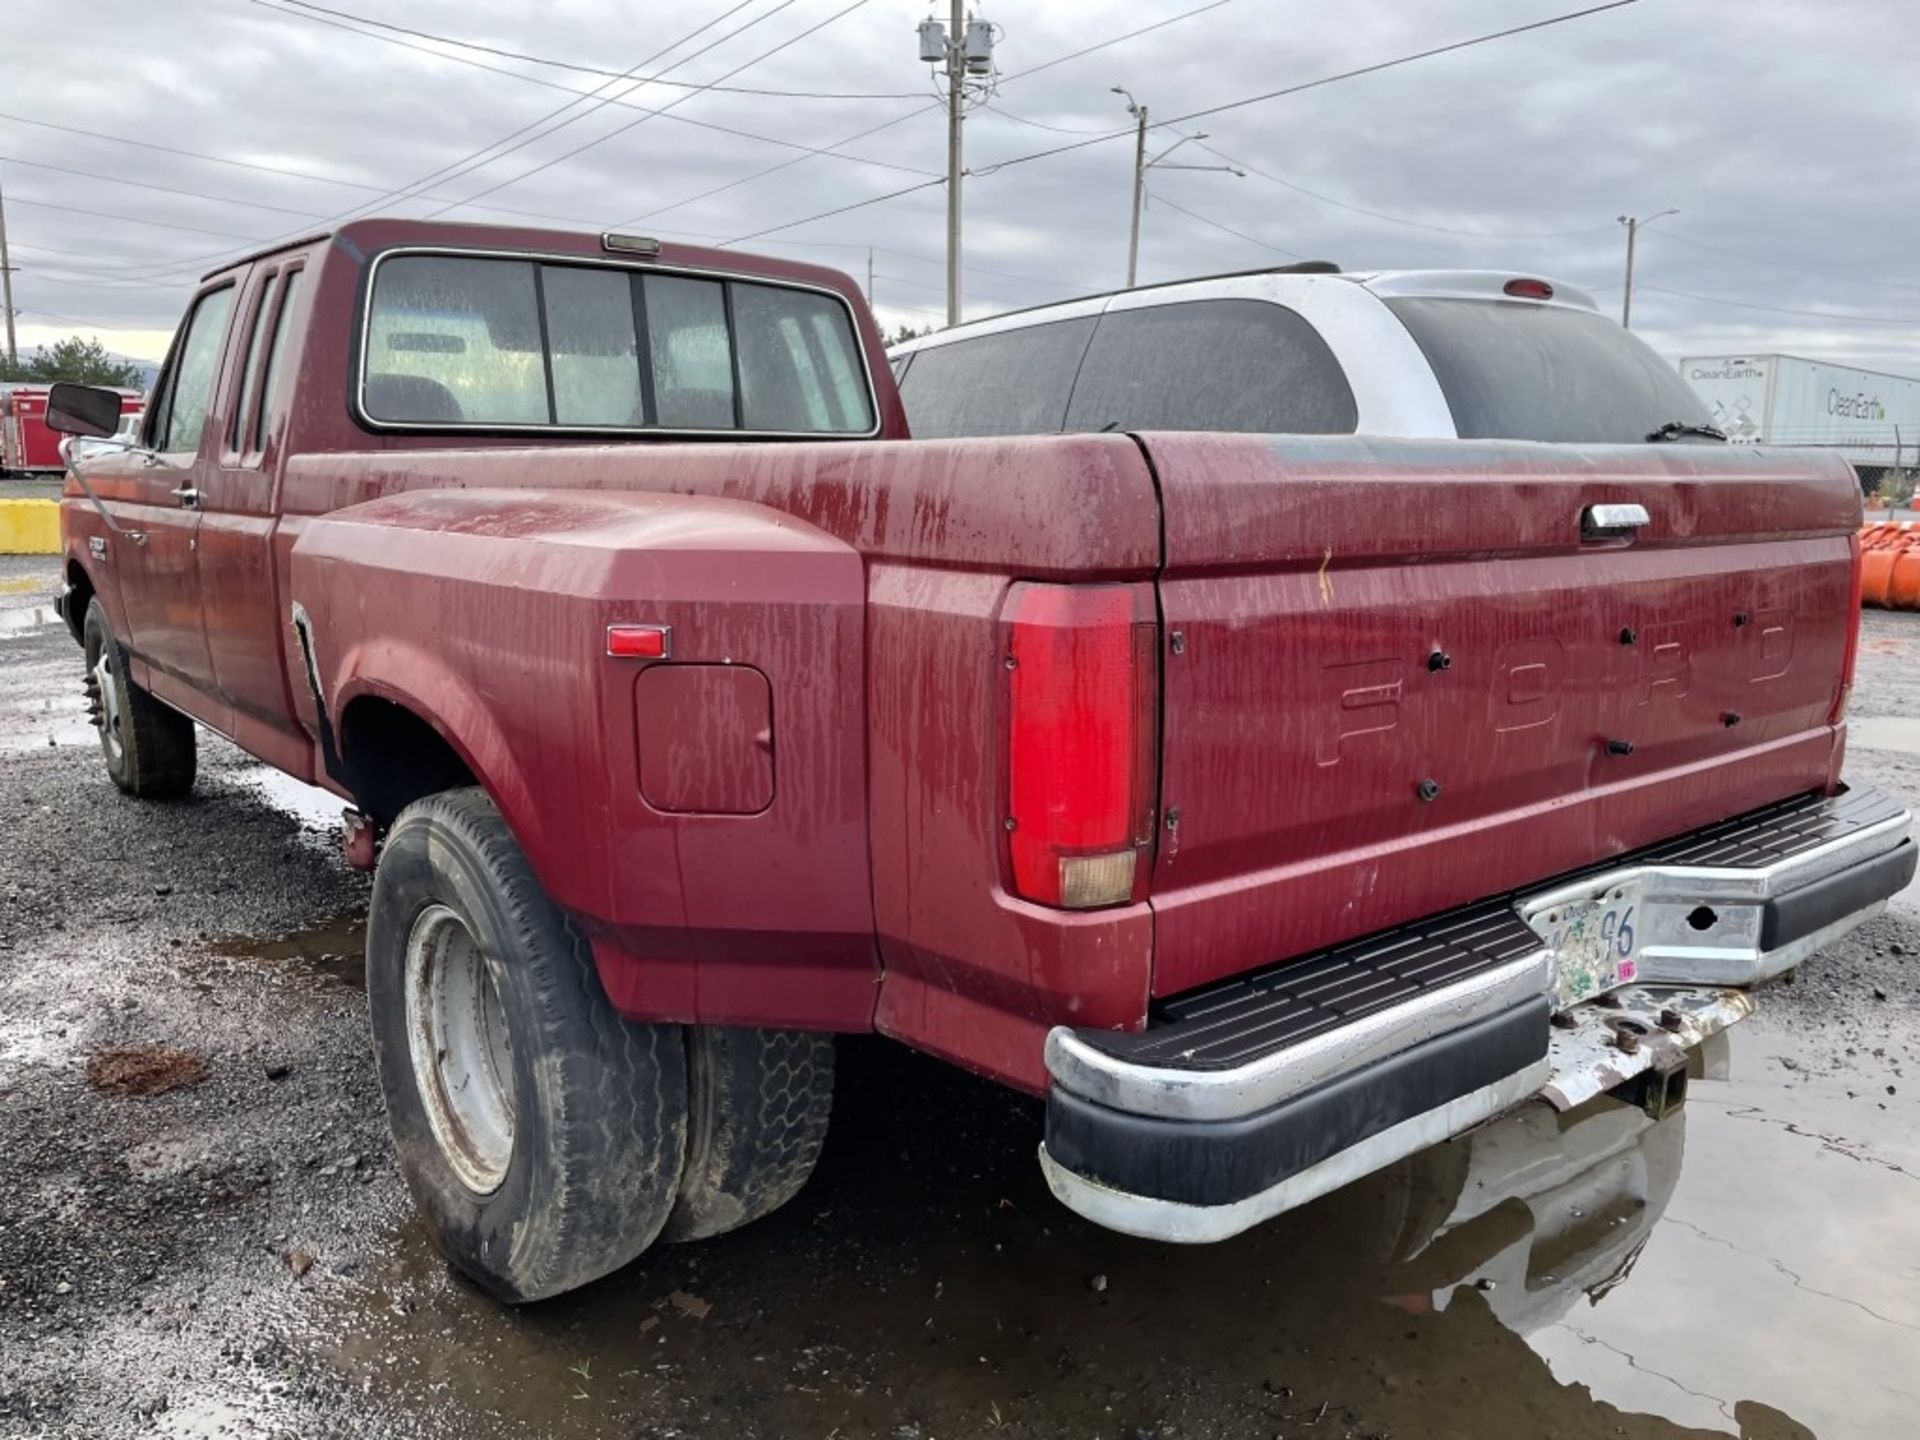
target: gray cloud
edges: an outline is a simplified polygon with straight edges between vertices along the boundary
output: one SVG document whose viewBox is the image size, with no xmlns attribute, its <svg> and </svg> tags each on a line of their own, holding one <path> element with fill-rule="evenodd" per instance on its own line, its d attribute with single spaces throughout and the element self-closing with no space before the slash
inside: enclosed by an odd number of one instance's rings
<svg viewBox="0 0 1920 1440">
<path fill-rule="evenodd" d="M 1643 235 L 1636 326 L 1667 354 L 1775 349 L 1920 372 L 1920 269 L 1904 221 L 1915 208 L 1920 9 L 1899 0 L 1645 0 L 1626 9 L 1199 121 L 1217 150 L 1303 189 L 1414 224 L 1369 217 L 1257 175 L 1159 171 L 1143 229 L 1142 278 L 1172 278 L 1314 255 L 1353 267 L 1509 267 L 1589 286 L 1602 306 L 1617 307 L 1623 240 L 1615 215 L 1681 208 Z M 645 213 L 644 229 L 676 238 L 731 238 L 899 189 L 944 168 L 943 121 L 914 100 L 813 100 L 705 92 L 536 174 L 535 167 L 642 117 L 617 104 L 406 200 L 381 198 L 537 121 L 596 78 L 463 52 L 542 86 L 240 1 L 13 0 L 11 34 L 39 37 L 0 56 L 0 112 L 347 182 L 291 178 L 0 120 L 0 152 L 23 323 L 117 333 L 170 330 L 198 271 L 254 242 L 317 229 L 349 209 L 420 215 L 511 180 L 480 203 L 593 228 Z M 1197 3 L 1165 0 L 1123 12 L 1074 0 L 1008 2 L 985 11 L 1003 27 L 1000 92 L 968 121 L 966 308 L 977 315 L 1121 282 L 1132 145 L 1126 138 L 995 171 L 995 164 L 1129 123 L 1112 85 L 1125 84 L 1161 119 L 1568 8 L 1552 0 L 1355 1 L 1341 13 L 1300 0 L 1242 0 L 1029 77 L 1016 73 Z M 651 9 L 599 0 L 544 7 L 509 0 L 340 0 L 341 6 L 398 24 L 619 71 L 728 9 L 726 1 Z M 943 303 L 944 193 L 936 187 L 755 240 L 749 248 L 833 263 L 865 281 L 871 245 L 878 300 L 888 323 L 936 321 Z M 933 94 L 913 38 L 925 4 L 875 0 L 737 77 L 739 86 Z M 848 0 L 757 0 L 651 68 L 764 16 L 671 78 L 708 81 L 843 9 Z M 686 120 L 821 147 L 898 116 L 912 116 L 846 148 L 890 168 L 789 150 Z M 38 164 L 226 198 L 216 201 L 62 174 Z M 687 93 L 658 84 L 626 96 L 632 105 L 669 106 Z M 502 210 L 468 207 L 451 218 L 503 219 Z M 1781 315 L 1687 296 L 1818 313 Z"/>
</svg>

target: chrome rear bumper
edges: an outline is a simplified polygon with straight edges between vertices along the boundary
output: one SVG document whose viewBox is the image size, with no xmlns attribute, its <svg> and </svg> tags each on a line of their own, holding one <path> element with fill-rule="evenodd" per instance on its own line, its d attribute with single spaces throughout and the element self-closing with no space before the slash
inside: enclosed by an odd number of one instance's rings
<svg viewBox="0 0 1920 1440">
<path fill-rule="evenodd" d="M 1746 987 L 1776 977 L 1877 913 L 1915 874 L 1908 808 L 1883 792 L 1856 790 L 1838 796 L 1800 796 L 1522 894 L 1500 897 L 1171 1001 L 1161 1022 L 1133 1035 L 1055 1028 L 1044 1051 L 1052 1083 L 1041 1165 L 1055 1194 L 1071 1208 L 1113 1229 L 1170 1241 L 1220 1240 L 1538 1096 L 1565 1110 L 1650 1072 L 1672 1073 L 1695 1047 L 1752 1011 Z M 1563 905 L 1631 882 L 1643 904 L 1641 962 L 1636 982 L 1550 1018 L 1556 963 L 1545 918 Z"/>
</svg>

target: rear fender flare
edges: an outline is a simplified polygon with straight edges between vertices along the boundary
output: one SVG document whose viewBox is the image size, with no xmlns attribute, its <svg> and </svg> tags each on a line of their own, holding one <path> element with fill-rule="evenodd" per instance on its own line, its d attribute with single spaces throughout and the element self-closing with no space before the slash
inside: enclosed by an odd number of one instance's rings
<svg viewBox="0 0 1920 1440">
<path fill-rule="evenodd" d="M 432 653 L 404 640 L 383 636 L 355 645 L 338 658 L 334 683 L 315 697 L 325 723 L 337 733 L 340 722 L 356 699 L 377 698 L 406 709 L 430 726 L 455 751 L 497 806 L 529 858 L 547 854 L 539 811 L 523 771 L 490 710 L 465 679 Z M 344 773 L 336 777 L 351 788 L 355 756 L 343 752 L 339 758 Z M 324 636 L 315 636 L 316 649 L 324 643 Z"/>
</svg>

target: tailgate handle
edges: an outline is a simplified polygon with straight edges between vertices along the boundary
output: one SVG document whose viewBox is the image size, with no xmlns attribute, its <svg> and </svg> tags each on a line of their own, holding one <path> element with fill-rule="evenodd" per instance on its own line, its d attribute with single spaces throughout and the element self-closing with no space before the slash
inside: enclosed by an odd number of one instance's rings
<svg viewBox="0 0 1920 1440">
<path fill-rule="evenodd" d="M 1582 539 L 1593 539 L 1628 536 L 1630 532 L 1649 523 L 1649 513 L 1642 504 L 1628 502 L 1593 504 L 1584 509 L 1581 516 Z"/>
</svg>

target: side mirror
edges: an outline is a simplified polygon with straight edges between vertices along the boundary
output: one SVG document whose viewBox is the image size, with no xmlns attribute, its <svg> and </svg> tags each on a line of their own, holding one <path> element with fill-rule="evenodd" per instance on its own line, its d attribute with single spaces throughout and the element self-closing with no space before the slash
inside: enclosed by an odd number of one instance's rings
<svg viewBox="0 0 1920 1440">
<path fill-rule="evenodd" d="M 50 388 L 45 420 L 49 429 L 63 434 L 93 437 L 112 437 L 118 428 L 121 415 L 121 396 L 113 390 L 59 381 Z"/>
</svg>

